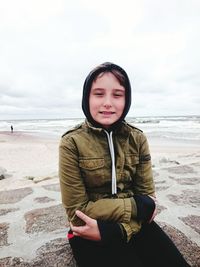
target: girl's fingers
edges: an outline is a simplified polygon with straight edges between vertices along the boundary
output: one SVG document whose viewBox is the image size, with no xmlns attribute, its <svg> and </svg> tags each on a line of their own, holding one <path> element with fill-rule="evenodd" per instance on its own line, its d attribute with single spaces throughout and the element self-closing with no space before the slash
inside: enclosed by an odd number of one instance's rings
<svg viewBox="0 0 200 267">
<path fill-rule="evenodd" d="M 92 219 L 82 212 L 78 210 L 76 210 L 76 215 L 87 224 L 91 222 Z"/>
</svg>

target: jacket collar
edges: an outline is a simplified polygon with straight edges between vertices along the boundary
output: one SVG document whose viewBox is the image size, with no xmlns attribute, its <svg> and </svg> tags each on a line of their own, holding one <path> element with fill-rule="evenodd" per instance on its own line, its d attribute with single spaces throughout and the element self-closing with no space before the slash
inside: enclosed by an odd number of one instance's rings
<svg viewBox="0 0 200 267">
<path fill-rule="evenodd" d="M 131 130 L 130 126 L 129 126 L 125 120 L 121 122 L 118 126 L 118 127 L 113 130 L 113 135 L 118 135 L 123 137 L 124 138 L 125 138 L 130 134 Z M 87 127 L 93 131 L 97 133 L 104 133 L 105 131 L 110 132 L 105 129 L 98 127 L 93 126 L 87 119 L 85 119 L 85 123 L 86 127 Z"/>
</svg>

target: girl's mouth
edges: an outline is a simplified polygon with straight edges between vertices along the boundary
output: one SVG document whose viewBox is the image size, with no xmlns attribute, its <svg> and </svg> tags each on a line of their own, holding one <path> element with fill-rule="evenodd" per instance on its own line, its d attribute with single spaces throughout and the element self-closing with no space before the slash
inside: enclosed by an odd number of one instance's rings
<svg viewBox="0 0 200 267">
<path fill-rule="evenodd" d="M 99 113 L 103 114 L 104 115 L 111 115 L 115 113 L 116 112 L 106 111 L 100 111 Z"/>
</svg>

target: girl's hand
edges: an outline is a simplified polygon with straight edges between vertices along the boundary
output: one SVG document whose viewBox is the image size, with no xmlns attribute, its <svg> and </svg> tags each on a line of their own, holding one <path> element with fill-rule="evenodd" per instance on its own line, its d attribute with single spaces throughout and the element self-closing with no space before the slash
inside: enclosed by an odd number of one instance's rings
<svg viewBox="0 0 200 267">
<path fill-rule="evenodd" d="M 98 228 L 97 221 L 94 219 L 93 219 L 86 215 L 82 212 L 78 210 L 77 209 L 76 214 L 81 220 L 85 222 L 85 225 L 83 226 L 74 226 L 70 223 L 71 230 L 72 230 L 74 235 L 77 236 L 79 236 L 83 238 L 95 241 L 100 241 L 101 239 L 100 233 Z"/>
<path fill-rule="evenodd" d="M 155 204 L 155 209 L 150 220 L 149 221 L 150 224 L 154 219 L 157 213 L 157 201 L 155 196 L 147 195 L 150 197 L 154 200 Z"/>
</svg>

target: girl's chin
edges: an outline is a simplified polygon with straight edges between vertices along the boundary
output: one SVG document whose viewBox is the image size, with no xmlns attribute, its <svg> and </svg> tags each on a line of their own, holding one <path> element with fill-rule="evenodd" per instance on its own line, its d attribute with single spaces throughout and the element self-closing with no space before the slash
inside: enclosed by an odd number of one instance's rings
<svg viewBox="0 0 200 267">
<path fill-rule="evenodd" d="M 96 121 L 103 126 L 105 128 L 109 128 L 112 124 L 116 122 L 118 120 L 114 120 L 112 117 L 112 119 L 108 118 L 103 118 L 103 119 Z"/>
</svg>

